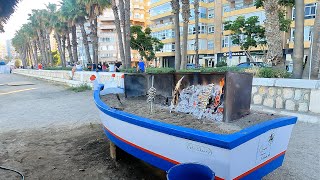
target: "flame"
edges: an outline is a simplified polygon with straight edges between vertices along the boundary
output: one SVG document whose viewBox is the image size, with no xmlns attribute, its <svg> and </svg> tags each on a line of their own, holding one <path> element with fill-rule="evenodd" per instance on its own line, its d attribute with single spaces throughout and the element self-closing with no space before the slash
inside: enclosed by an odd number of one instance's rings
<svg viewBox="0 0 320 180">
<path fill-rule="evenodd" d="M 224 93 L 223 92 L 222 90 L 225 84 L 225 82 L 224 78 L 222 78 L 219 83 L 221 89 L 220 90 L 220 94 Z"/>
</svg>

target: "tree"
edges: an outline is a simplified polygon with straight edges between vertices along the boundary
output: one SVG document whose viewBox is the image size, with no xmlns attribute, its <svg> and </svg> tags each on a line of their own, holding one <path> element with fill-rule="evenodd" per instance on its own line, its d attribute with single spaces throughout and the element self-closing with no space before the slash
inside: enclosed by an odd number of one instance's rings
<svg viewBox="0 0 320 180">
<path fill-rule="evenodd" d="M 97 26 L 97 17 L 102 14 L 102 13 L 105 8 L 110 6 L 110 2 L 105 0 L 77 0 L 80 4 L 85 6 L 88 17 L 90 24 L 91 34 L 91 38 L 93 49 L 93 60 L 95 64 L 98 64 L 98 45 Z"/>
<path fill-rule="evenodd" d="M 302 78 L 303 68 L 304 47 L 304 1 L 298 0 L 297 0 L 295 6 L 296 4 L 295 13 L 295 26 L 294 41 L 293 60 L 293 73 L 292 77 L 298 79 Z"/>
<path fill-rule="evenodd" d="M 160 51 L 163 47 L 163 43 L 159 40 L 158 39 L 151 36 L 151 30 L 150 28 L 146 28 L 145 31 L 143 31 L 141 26 L 131 26 L 131 48 L 134 50 L 138 50 L 139 53 L 141 57 L 147 59 L 145 60 L 150 61 L 154 59 L 155 57 L 155 53 L 156 51 Z"/>
<path fill-rule="evenodd" d="M 185 69 L 187 64 L 187 56 L 188 38 L 188 26 L 190 14 L 190 7 L 189 0 L 182 0 L 182 10 L 183 28 L 183 32 L 182 45 L 182 49 L 181 58 L 182 56 L 181 62 L 180 69 Z"/>
<path fill-rule="evenodd" d="M 181 61 L 181 54 L 180 37 L 180 23 L 179 19 L 180 7 L 179 0 L 171 0 L 172 11 L 174 18 L 174 22 L 175 40 L 175 69 L 178 70 L 180 69 Z"/>
<path fill-rule="evenodd" d="M 199 0 L 194 0 L 194 6 L 195 22 L 195 45 L 194 43 L 195 49 L 195 63 L 198 68 L 199 64 Z"/>
<path fill-rule="evenodd" d="M 267 55 L 267 59 L 271 61 L 273 65 L 273 66 L 282 67 L 284 68 L 283 52 L 282 41 L 281 26 L 280 19 L 283 19 L 283 8 L 281 7 L 287 6 L 291 6 L 294 4 L 294 0 L 256 0 L 255 5 L 257 8 L 262 7 L 264 8 L 266 16 L 265 27 L 265 33 L 267 41 L 268 49 Z"/>
<path fill-rule="evenodd" d="M 0 32 L 4 32 L 3 28 L 3 24 L 5 24 L 8 19 L 9 19 L 10 15 L 14 12 L 15 8 L 19 1 L 20 0 L 11 0 L 9 1 L 1 1 L 0 6 Z"/>
<path fill-rule="evenodd" d="M 125 47 L 125 51 L 126 61 L 125 68 L 127 69 L 131 67 L 131 54 L 130 41 L 131 36 L 130 29 L 130 0 L 125 0 L 124 8 L 125 16 L 125 24 L 124 28 L 125 36 L 125 41 L 124 43 Z"/>
<path fill-rule="evenodd" d="M 320 4 L 318 1 L 317 7 L 315 21 L 314 20 L 315 23 L 313 27 L 312 37 L 312 43 L 310 47 L 310 52 L 305 67 L 303 74 L 303 78 L 309 78 L 310 60 L 311 62 L 311 71 L 310 78 L 313 79 L 318 79 L 320 64 Z"/>
<path fill-rule="evenodd" d="M 259 23 L 259 17 L 257 16 L 252 16 L 246 19 L 245 18 L 244 16 L 240 16 L 234 21 L 227 21 L 223 24 L 225 24 L 225 30 L 229 30 L 231 31 L 231 35 L 232 43 L 240 46 L 240 47 L 242 51 L 243 49 L 247 56 L 250 60 L 250 61 L 254 61 L 250 53 L 252 48 L 260 46 L 264 46 L 266 45 L 265 34 L 265 29 Z"/>
<path fill-rule="evenodd" d="M 118 8 L 115 0 L 111 0 L 111 3 L 113 12 L 115 19 L 115 24 L 117 33 L 118 43 L 120 54 L 120 58 L 123 64 L 125 64 L 124 45 L 123 47 L 123 43 L 122 32 L 121 28 L 120 19 L 118 11 Z"/>
</svg>

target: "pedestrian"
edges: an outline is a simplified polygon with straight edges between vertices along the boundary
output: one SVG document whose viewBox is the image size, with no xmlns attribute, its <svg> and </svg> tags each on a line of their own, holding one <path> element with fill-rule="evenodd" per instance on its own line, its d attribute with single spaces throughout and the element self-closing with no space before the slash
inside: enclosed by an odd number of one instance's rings
<svg viewBox="0 0 320 180">
<path fill-rule="evenodd" d="M 116 72 L 120 72 L 120 68 L 122 64 L 120 61 L 119 63 L 117 59 L 115 62 L 115 64 Z"/>
<path fill-rule="evenodd" d="M 82 69 L 83 69 L 81 64 L 80 63 L 79 61 L 76 65 L 76 71 L 82 71 Z"/>
<path fill-rule="evenodd" d="M 143 73 L 144 71 L 145 73 L 145 66 L 146 66 L 142 58 L 141 58 L 138 63 L 137 68 L 137 72 Z"/>
<path fill-rule="evenodd" d="M 73 78 L 77 68 L 76 69 L 76 64 L 75 62 L 72 68 L 72 75 L 71 80 L 73 80 Z"/>
<path fill-rule="evenodd" d="M 97 66 L 97 70 L 100 71 L 102 71 L 102 66 L 100 61 Z"/>
<path fill-rule="evenodd" d="M 103 62 L 102 69 L 103 72 L 106 72 L 107 66 L 105 62 Z"/>
<path fill-rule="evenodd" d="M 109 65 L 109 72 L 114 72 L 115 70 L 115 64 L 112 62 L 110 62 Z"/>
<path fill-rule="evenodd" d="M 38 70 L 42 70 L 42 64 L 40 62 L 38 65 Z"/>
</svg>

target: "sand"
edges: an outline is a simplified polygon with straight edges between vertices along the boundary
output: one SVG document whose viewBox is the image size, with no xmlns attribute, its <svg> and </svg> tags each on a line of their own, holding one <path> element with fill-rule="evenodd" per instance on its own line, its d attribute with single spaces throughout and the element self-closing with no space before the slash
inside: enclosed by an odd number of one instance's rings
<svg viewBox="0 0 320 180">
<path fill-rule="evenodd" d="M 154 111 L 152 114 L 150 111 L 150 105 L 146 101 L 147 97 L 144 96 L 132 98 L 126 98 L 120 95 L 120 97 L 122 104 L 117 100 L 116 95 L 106 95 L 102 96 L 102 100 L 108 105 L 114 108 L 130 113 L 155 120 L 167 123 L 199 130 L 221 134 L 229 134 L 237 132 L 247 127 L 266 121 L 280 117 L 280 116 L 272 114 L 265 113 L 253 111 L 248 115 L 240 119 L 236 120 L 231 123 L 220 122 L 207 119 L 198 119 L 194 116 L 189 114 L 173 112 L 169 114 L 169 107 L 166 103 L 166 99 L 161 97 L 162 96 L 157 96 L 154 105 Z"/>
</svg>

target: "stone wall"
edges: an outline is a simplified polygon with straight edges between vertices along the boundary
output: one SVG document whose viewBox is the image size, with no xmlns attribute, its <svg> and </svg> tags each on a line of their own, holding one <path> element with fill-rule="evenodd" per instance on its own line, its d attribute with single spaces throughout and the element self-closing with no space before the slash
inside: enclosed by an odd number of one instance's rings
<svg viewBox="0 0 320 180">
<path fill-rule="evenodd" d="M 279 109 L 290 110 L 288 111 L 305 112 L 320 113 L 320 80 L 304 80 L 292 79 L 260 78 L 254 78 L 253 82 L 252 93 L 252 104 L 265 106 L 270 108 Z"/>
</svg>

